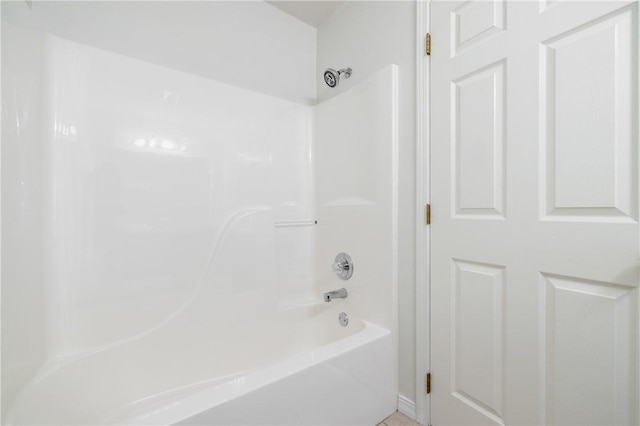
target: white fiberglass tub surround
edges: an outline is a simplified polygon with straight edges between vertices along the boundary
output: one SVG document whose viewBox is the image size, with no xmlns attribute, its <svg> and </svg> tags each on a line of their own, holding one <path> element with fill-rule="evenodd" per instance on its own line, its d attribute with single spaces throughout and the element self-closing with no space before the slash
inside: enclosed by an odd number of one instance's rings
<svg viewBox="0 0 640 426">
<path fill-rule="evenodd" d="M 2 217 L 3 223 L 2 316 L 3 424 L 375 424 L 395 409 L 397 390 L 395 295 L 396 78 L 396 68 L 390 65 L 347 92 L 314 107 L 248 90 L 89 46 L 41 31 L 23 3 L 3 4 L 2 49 Z M 334 256 L 342 250 L 350 254 L 356 265 L 353 278 L 343 282 L 330 271 Z M 350 292 L 347 299 L 323 303 L 322 293 L 344 287 Z M 177 3 L 149 3 L 149 7 L 180 13 Z M 338 324 L 339 312 L 346 312 L 351 320 L 346 328 Z"/>
</svg>

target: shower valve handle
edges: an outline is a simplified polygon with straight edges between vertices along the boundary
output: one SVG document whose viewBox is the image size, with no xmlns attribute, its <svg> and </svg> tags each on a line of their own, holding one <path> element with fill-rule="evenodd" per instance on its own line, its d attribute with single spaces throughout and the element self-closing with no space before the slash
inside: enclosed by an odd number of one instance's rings
<svg viewBox="0 0 640 426">
<path fill-rule="evenodd" d="M 332 268 L 334 272 L 349 271 L 350 267 L 349 263 L 345 260 L 341 261 L 337 261 L 332 264 Z"/>
<path fill-rule="evenodd" d="M 353 263 L 349 255 L 345 253 L 339 253 L 336 257 L 332 265 L 332 269 L 340 278 L 344 280 L 348 280 L 352 276 L 353 272 Z"/>
</svg>

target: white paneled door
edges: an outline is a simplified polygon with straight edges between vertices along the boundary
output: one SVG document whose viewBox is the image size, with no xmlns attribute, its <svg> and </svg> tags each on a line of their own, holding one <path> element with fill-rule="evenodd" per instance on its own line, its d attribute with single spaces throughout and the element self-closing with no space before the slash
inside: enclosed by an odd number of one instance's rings
<svg viewBox="0 0 640 426">
<path fill-rule="evenodd" d="M 638 97 L 638 1 L 464 1 L 433 1 L 432 6 L 431 120 L 432 126 L 432 367 L 432 424 L 592 424 L 639 424 L 639 258 Z"/>
</svg>

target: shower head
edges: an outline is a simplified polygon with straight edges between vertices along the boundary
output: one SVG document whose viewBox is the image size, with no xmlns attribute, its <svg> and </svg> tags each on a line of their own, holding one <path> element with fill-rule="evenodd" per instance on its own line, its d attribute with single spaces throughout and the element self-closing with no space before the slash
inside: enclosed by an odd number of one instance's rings
<svg viewBox="0 0 640 426">
<path fill-rule="evenodd" d="M 339 83 L 340 76 L 344 74 L 345 78 L 349 78 L 351 76 L 352 70 L 351 68 L 343 69 L 337 71 L 333 69 L 329 68 L 324 72 L 324 80 L 327 85 L 332 88 L 337 87 Z"/>
</svg>

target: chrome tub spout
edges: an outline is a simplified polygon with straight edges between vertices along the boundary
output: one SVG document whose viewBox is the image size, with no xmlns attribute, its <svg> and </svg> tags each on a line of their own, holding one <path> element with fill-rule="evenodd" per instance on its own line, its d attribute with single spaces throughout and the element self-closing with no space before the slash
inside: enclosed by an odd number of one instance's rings
<svg viewBox="0 0 640 426">
<path fill-rule="evenodd" d="M 326 302 L 330 302 L 334 299 L 343 298 L 341 299 L 347 298 L 348 294 L 347 290 L 344 288 L 342 288 L 337 290 L 324 293 L 324 301 Z"/>
</svg>

